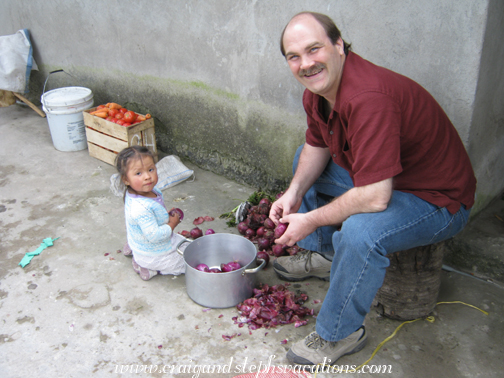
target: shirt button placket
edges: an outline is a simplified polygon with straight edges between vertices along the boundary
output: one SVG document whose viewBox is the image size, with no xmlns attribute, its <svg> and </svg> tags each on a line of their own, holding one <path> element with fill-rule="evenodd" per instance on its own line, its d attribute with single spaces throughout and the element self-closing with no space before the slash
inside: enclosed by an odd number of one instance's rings
<svg viewBox="0 0 504 378">
<path fill-rule="evenodd" d="M 329 133 L 331 135 L 331 139 L 332 139 L 332 135 L 334 134 L 333 130 L 330 130 Z M 332 154 L 333 158 L 336 158 L 336 154 Z"/>
</svg>

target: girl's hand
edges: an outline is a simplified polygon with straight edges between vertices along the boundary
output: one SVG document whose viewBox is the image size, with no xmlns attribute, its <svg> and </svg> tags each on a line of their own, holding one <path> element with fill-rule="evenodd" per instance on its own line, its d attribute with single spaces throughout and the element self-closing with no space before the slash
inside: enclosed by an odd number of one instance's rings
<svg viewBox="0 0 504 378">
<path fill-rule="evenodd" d="M 176 212 L 171 212 L 174 208 L 172 208 L 169 212 L 170 214 L 170 211 L 173 215 L 169 215 L 169 218 L 168 225 L 174 230 L 176 226 L 180 223 L 180 215 Z"/>
</svg>

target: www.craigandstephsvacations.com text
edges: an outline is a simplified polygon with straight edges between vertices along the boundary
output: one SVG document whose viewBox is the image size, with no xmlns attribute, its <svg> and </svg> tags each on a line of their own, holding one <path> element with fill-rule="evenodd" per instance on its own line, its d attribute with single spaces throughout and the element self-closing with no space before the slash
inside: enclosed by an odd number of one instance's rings
<svg viewBox="0 0 504 378">
<path fill-rule="evenodd" d="M 258 374 L 265 371 L 270 374 L 275 373 L 279 374 L 289 372 L 300 372 L 305 371 L 311 373 L 369 373 L 373 374 L 386 373 L 392 373 L 392 365 L 364 365 L 359 367 L 356 365 L 330 365 L 330 359 L 321 364 L 312 366 L 290 365 L 277 365 L 272 361 L 277 357 L 273 355 L 269 357 L 268 362 L 258 361 L 250 362 L 247 356 L 242 362 L 236 361 L 232 356 L 227 364 L 197 364 L 190 360 L 186 363 L 178 364 L 152 365 L 131 364 L 127 365 L 116 365 L 113 373 L 122 374 L 151 374 L 155 373 L 168 374 L 192 374 L 191 377 L 197 378 L 205 374 Z"/>
</svg>

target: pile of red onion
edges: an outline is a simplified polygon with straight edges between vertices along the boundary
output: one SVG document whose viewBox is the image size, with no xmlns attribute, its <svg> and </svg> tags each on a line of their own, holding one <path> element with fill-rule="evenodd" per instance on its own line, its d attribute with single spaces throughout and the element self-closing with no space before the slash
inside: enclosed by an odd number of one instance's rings
<svg viewBox="0 0 504 378">
<path fill-rule="evenodd" d="M 294 255 L 298 253 L 300 247 L 294 246 L 290 247 L 274 243 L 275 240 L 282 236 L 287 228 L 287 224 L 281 223 L 277 225 L 268 217 L 272 203 L 267 197 L 260 200 L 259 204 L 251 207 L 246 219 L 237 225 L 238 231 L 248 239 L 257 244 L 259 252 L 264 251 L 266 254 L 278 257 L 285 255 L 285 254 Z M 258 256 L 260 259 L 265 257 Z"/>
<path fill-rule="evenodd" d="M 262 327 L 267 328 L 277 327 L 277 325 L 294 323 L 295 327 L 306 325 L 308 321 L 305 316 L 310 315 L 314 316 L 314 310 L 303 306 L 308 299 L 307 295 L 303 293 L 297 295 L 287 290 L 285 286 L 280 284 L 269 287 L 265 284 L 259 289 L 254 289 L 254 296 L 236 305 L 240 315 L 232 318 L 240 328 L 247 324 L 251 331 Z"/>
</svg>

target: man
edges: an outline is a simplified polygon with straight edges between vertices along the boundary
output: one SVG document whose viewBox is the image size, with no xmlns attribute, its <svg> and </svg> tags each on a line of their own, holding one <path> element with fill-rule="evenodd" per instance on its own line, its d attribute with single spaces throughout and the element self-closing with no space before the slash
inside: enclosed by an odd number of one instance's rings
<svg viewBox="0 0 504 378">
<path fill-rule="evenodd" d="M 291 362 L 299 364 L 335 363 L 341 356 L 359 351 L 365 346 L 367 335 L 363 323 L 377 291 L 381 287 L 389 261 L 386 254 L 447 240 L 465 227 L 474 198 L 476 182 L 469 158 L 457 132 L 444 112 L 431 95 L 417 83 L 403 76 L 372 64 L 351 51 L 331 19 L 321 14 L 305 12 L 293 17 L 282 32 L 281 49 L 295 78 L 306 87 L 303 98 L 308 124 L 305 144 L 298 150 L 294 159 L 294 176 L 288 189 L 282 197 L 272 205 L 270 216 L 274 222 L 289 223 L 286 232 L 275 243 L 291 245 L 296 243 L 306 251 L 295 256 L 278 258 L 273 265 L 276 273 L 286 280 L 297 281 L 312 277 L 329 280 L 330 285 L 316 322 L 316 331 L 292 346 L 287 355 Z"/>
</svg>

